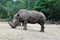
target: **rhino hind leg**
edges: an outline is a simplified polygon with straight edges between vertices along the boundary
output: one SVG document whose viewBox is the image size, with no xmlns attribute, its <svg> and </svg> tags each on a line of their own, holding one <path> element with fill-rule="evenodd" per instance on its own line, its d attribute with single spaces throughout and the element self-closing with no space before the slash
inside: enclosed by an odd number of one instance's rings
<svg viewBox="0 0 60 40">
<path fill-rule="evenodd" d="M 40 32 L 44 32 L 44 27 L 45 29 L 44 24 L 44 22 L 40 22 L 39 24 L 41 25 L 41 29 Z"/>
<path fill-rule="evenodd" d="M 44 25 L 41 25 L 41 29 L 40 32 L 44 32 Z"/>
</svg>

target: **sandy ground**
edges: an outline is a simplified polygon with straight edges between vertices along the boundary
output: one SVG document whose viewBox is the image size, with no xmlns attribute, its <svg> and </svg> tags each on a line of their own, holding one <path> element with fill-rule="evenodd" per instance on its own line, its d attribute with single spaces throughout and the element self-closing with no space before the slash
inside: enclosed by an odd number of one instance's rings
<svg viewBox="0 0 60 40">
<path fill-rule="evenodd" d="M 0 22 L 0 40 L 60 40 L 60 25 L 50 24 L 45 24 L 45 32 L 39 32 L 40 30 L 40 25 L 36 24 L 28 24 L 28 30 L 23 30 L 23 27 L 22 26 L 18 26 L 16 29 L 12 29 L 7 22 Z"/>
</svg>

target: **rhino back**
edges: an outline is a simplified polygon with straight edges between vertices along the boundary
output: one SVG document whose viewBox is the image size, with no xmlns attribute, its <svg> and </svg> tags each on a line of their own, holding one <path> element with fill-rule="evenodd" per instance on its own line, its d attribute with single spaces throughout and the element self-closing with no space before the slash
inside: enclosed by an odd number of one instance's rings
<svg viewBox="0 0 60 40">
<path fill-rule="evenodd" d="M 43 13 L 41 12 L 33 11 L 24 10 L 20 11 L 20 16 L 22 19 L 23 20 L 27 20 L 28 22 L 35 23 L 39 21 L 39 20 L 43 20 L 44 21 L 46 19 Z"/>
</svg>

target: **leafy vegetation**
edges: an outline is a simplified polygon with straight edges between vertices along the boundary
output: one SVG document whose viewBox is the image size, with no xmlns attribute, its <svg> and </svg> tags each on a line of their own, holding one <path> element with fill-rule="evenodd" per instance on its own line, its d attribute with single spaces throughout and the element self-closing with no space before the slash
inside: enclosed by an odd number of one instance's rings
<svg viewBox="0 0 60 40">
<path fill-rule="evenodd" d="M 21 9 L 22 9 L 35 10 L 40 12 L 40 11 L 44 13 L 46 16 L 48 21 L 49 20 L 56 21 L 60 21 L 59 17 L 60 19 L 60 0 L 0 0 L 0 18 L 2 19 L 6 19 L 11 20 L 12 19 L 14 14 L 15 14 Z"/>
</svg>

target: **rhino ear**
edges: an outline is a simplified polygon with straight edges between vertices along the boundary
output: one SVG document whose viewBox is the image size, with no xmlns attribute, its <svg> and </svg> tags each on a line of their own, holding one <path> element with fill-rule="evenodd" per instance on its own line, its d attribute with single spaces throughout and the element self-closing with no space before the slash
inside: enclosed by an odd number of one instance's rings
<svg viewBox="0 0 60 40">
<path fill-rule="evenodd" d="M 19 17 L 19 14 L 17 14 L 17 17 Z"/>
</svg>

